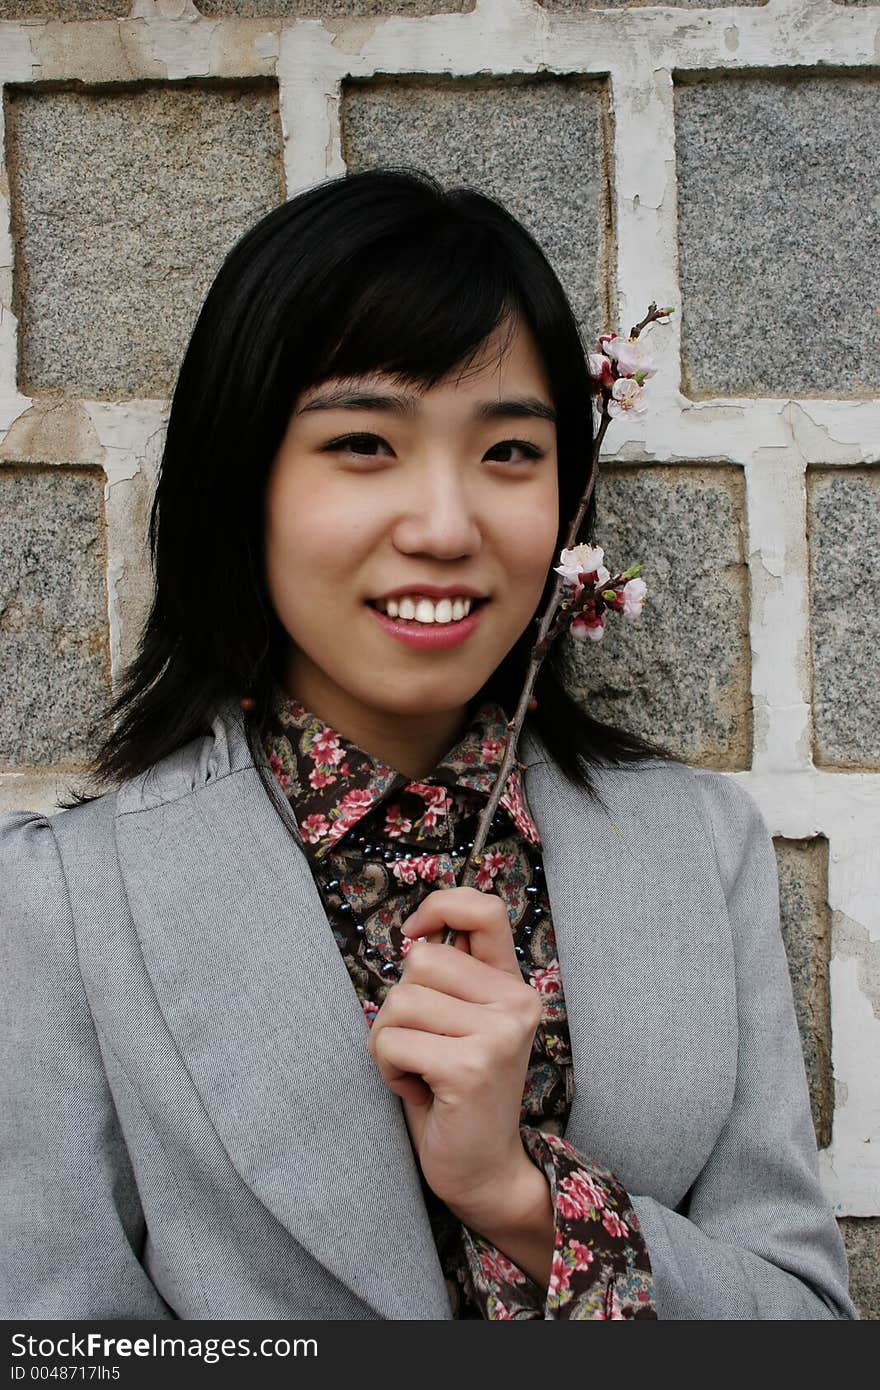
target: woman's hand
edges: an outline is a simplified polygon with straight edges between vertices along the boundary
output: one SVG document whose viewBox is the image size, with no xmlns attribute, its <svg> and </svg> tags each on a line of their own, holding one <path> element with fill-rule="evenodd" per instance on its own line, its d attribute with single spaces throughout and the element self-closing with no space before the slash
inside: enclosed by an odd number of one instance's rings
<svg viewBox="0 0 880 1390">
<path fill-rule="evenodd" d="M 400 980 L 389 992 L 372 1025 L 368 1047 L 388 1087 L 402 1099 L 409 1132 L 427 1185 L 463 1220 L 504 1206 L 503 1183 L 520 1181 L 531 1162 L 520 1141 L 520 1113 L 532 1044 L 542 1013 L 540 994 L 523 980 L 515 953 L 508 914 L 500 897 L 467 886 L 431 891 L 401 928 L 409 938 L 428 937 L 428 941 L 413 941 Z M 452 926 L 458 934 L 454 945 L 441 944 L 444 927 Z"/>
</svg>

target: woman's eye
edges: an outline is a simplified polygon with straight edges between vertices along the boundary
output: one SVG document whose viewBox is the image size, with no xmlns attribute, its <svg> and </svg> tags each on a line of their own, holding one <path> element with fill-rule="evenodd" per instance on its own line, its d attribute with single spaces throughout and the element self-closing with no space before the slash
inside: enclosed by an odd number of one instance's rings
<svg viewBox="0 0 880 1390">
<path fill-rule="evenodd" d="M 375 446 L 387 443 L 376 435 L 362 433 L 342 437 L 325 445 L 323 450 L 328 452 L 343 451 L 362 456 L 377 457 Z M 509 453 L 511 449 L 519 449 L 525 454 L 525 461 L 543 458 L 543 451 L 527 441 L 521 440 L 506 440 L 495 445 L 487 452 L 491 455 L 498 452 Z M 517 460 L 508 457 L 495 461 L 506 462 L 516 462 Z"/>
<path fill-rule="evenodd" d="M 524 452 L 526 461 L 539 459 L 543 457 L 543 451 L 527 441 L 519 440 L 508 440 L 493 446 L 489 452 L 493 453 L 497 451 L 508 451 L 512 449 L 518 449 Z M 517 461 L 507 458 L 499 461 L 506 462 L 513 462 Z"/>
<path fill-rule="evenodd" d="M 369 446 L 385 443 L 378 436 L 367 434 L 356 434 L 343 437 L 333 441 L 324 446 L 325 451 L 340 451 L 344 448 L 346 452 L 375 457 L 375 451 Z M 368 447 L 360 448 L 364 445 Z"/>
</svg>

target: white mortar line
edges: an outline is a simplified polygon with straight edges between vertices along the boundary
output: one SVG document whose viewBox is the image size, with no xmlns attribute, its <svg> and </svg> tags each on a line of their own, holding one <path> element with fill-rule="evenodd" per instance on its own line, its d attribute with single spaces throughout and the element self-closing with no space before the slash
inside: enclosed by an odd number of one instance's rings
<svg viewBox="0 0 880 1390">
<path fill-rule="evenodd" d="M 753 771 L 774 772 L 808 770 L 812 765 L 812 712 L 811 708 L 808 561 L 806 537 L 806 503 L 803 460 L 794 449 L 756 449 L 745 468 L 748 553 L 750 576 L 750 629 L 754 723 Z"/>
</svg>

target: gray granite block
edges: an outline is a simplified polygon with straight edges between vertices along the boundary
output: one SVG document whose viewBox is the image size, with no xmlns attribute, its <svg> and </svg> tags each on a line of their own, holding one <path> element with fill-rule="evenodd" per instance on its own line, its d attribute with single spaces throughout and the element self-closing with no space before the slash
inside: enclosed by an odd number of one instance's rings
<svg viewBox="0 0 880 1390">
<path fill-rule="evenodd" d="M 7 136 L 11 157 L 11 189 L 15 246 L 15 306 L 21 322 L 20 387 L 28 393 L 60 391 L 93 398 L 169 396 L 200 305 L 226 253 L 249 227 L 285 197 L 276 84 L 261 80 L 244 83 L 145 83 L 137 86 L 22 88 L 7 89 Z"/>
<path fill-rule="evenodd" d="M 499 200 L 537 239 L 567 291 L 576 317 L 590 343 L 609 322 L 609 191 L 604 172 L 607 156 L 604 83 L 592 79 L 507 76 L 452 79 L 438 75 L 425 78 L 381 79 L 345 84 L 342 107 L 342 145 L 347 168 L 355 170 L 387 165 L 415 165 L 439 179 L 445 187 L 465 186 Z"/>
<path fill-rule="evenodd" d="M 849 1266 L 850 1294 L 863 1320 L 880 1320 L 880 1217 L 841 1217 L 838 1222 L 846 1246 Z"/>
<path fill-rule="evenodd" d="M 687 396 L 742 395 L 844 397 L 875 394 L 880 386 L 880 343 L 876 315 L 880 283 L 877 257 L 868 249 L 880 245 L 880 82 L 875 69 L 847 75 L 817 69 L 809 72 L 677 75 L 674 96 L 682 312 L 682 388 Z M 833 322 L 833 345 L 824 327 Z"/>
<path fill-rule="evenodd" d="M 873 769 L 880 767 L 880 466 L 865 468 L 814 468 L 807 471 L 808 531 L 810 566 L 811 645 L 813 672 L 814 758 L 817 765 Z"/>
<path fill-rule="evenodd" d="M 813 1119 L 818 1147 L 825 1148 L 831 1143 L 834 1100 L 833 1076 L 831 1063 L 830 962 L 830 911 L 827 900 L 828 842 L 823 836 L 805 840 L 774 839 L 779 879 L 781 926 L 793 988 L 795 1006 L 809 1085 Z"/>
<path fill-rule="evenodd" d="M 0 20 L 51 19 L 63 19 L 82 20 L 129 17 L 134 0 L 0 0 Z"/>
<path fill-rule="evenodd" d="M 767 0 L 536 0 L 545 9 L 571 12 L 579 10 L 600 9 L 630 9 L 661 5 L 679 8 L 694 8 L 703 9 L 754 6 L 766 5 Z M 858 4 L 860 0 L 853 0 Z"/>
<path fill-rule="evenodd" d="M 206 16 L 270 17 L 325 18 L 372 16 L 381 17 L 430 15 L 437 13 L 460 13 L 472 11 L 476 0 L 195 0 L 196 8 Z"/>
<path fill-rule="evenodd" d="M 749 768 L 751 761 L 752 723 L 743 475 L 739 467 L 701 465 L 602 467 L 596 491 L 597 520 L 593 542 L 602 546 L 612 575 L 640 562 L 648 592 L 642 615 L 633 621 L 609 613 L 602 641 L 579 640 L 563 634 L 558 658 L 565 685 L 592 716 L 663 744 L 689 763 L 726 770 Z"/>
<path fill-rule="evenodd" d="M 90 755 L 86 731 L 97 709 L 110 695 L 110 672 L 102 470 L 85 467 L 2 465 L 0 475 L 0 768 L 80 763 Z"/>
</svg>

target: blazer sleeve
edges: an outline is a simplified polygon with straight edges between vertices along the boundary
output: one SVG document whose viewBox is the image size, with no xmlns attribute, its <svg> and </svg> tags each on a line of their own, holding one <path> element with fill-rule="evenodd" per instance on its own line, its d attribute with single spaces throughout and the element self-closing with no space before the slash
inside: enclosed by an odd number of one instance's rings
<svg viewBox="0 0 880 1390">
<path fill-rule="evenodd" d="M 738 1028 L 738 1069 L 731 1111 L 705 1166 L 691 1188 L 685 1210 L 671 1210 L 649 1196 L 631 1196 L 650 1256 L 659 1319 L 858 1319 L 849 1295 L 846 1254 L 834 1215 L 820 1185 L 817 1148 L 787 960 L 780 929 L 776 859 L 770 835 L 754 800 L 741 786 L 721 773 L 693 770 L 716 851 L 735 948 Z"/>
<path fill-rule="evenodd" d="M 117 1119 L 80 970 L 70 902 L 56 838 L 48 817 L 30 811 L 0 816 L 0 969 L 4 983 L 0 1023 L 0 1110 L 4 1117 L 0 1149 L 0 1224 L 4 1233 L 0 1258 L 0 1316 L 6 1319 L 166 1319 L 174 1317 L 137 1259 L 147 1232 L 132 1167 Z"/>
</svg>

